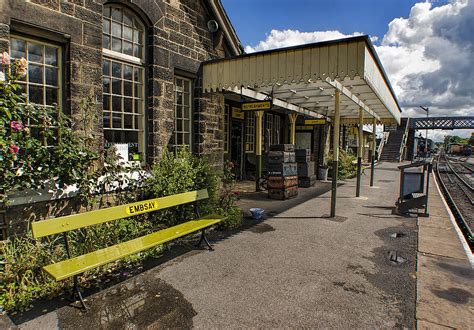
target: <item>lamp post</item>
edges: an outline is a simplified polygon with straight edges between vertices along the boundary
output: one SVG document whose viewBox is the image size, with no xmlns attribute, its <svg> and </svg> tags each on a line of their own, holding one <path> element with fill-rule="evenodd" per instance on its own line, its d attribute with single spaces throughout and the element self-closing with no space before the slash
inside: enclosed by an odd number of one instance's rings
<svg viewBox="0 0 474 330">
<path fill-rule="evenodd" d="M 428 128 L 426 128 L 425 141 L 425 158 L 427 158 L 428 152 Z M 421 109 L 425 111 L 427 115 L 427 120 L 429 116 L 429 108 L 427 107 L 419 106 Z M 428 122 L 427 125 L 428 127 Z"/>
</svg>

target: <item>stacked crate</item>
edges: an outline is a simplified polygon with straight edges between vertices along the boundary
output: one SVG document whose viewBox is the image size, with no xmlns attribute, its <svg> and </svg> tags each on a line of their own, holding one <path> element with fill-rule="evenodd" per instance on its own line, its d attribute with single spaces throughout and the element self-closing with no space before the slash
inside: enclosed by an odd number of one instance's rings
<svg viewBox="0 0 474 330">
<path fill-rule="evenodd" d="M 295 160 L 294 144 L 280 144 L 270 146 L 270 149 L 267 160 L 268 174 L 267 186 L 268 190 L 268 197 L 272 199 L 285 200 L 297 196 L 298 192 L 298 187 L 297 164 Z"/>
<path fill-rule="evenodd" d="M 295 159 L 297 163 L 298 171 L 297 169 L 298 177 L 298 183 L 299 187 L 306 187 L 304 188 L 310 187 L 314 185 L 316 181 L 315 168 L 315 162 L 311 160 L 310 149 L 297 149 L 295 152 Z"/>
</svg>

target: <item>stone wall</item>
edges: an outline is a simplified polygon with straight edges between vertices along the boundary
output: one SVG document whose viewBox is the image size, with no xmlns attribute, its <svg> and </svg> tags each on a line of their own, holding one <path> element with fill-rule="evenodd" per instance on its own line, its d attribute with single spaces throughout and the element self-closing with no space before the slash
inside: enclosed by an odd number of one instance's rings
<svg viewBox="0 0 474 330">
<path fill-rule="evenodd" d="M 220 169 L 223 163 L 224 96 L 220 94 L 206 94 L 202 92 L 200 70 L 201 62 L 228 55 L 226 42 L 221 31 L 213 34 L 207 30 L 207 22 L 214 18 L 206 0 L 115 0 L 110 2 L 115 4 L 121 3 L 136 13 L 146 25 L 146 71 L 147 77 L 146 102 L 147 162 L 151 163 L 159 157 L 162 151 L 169 144 L 174 128 L 174 76 L 179 75 L 193 79 L 194 84 L 193 125 L 193 139 L 192 149 L 194 153 L 208 158 Z M 0 0 L 0 51 L 8 50 L 10 33 L 20 34 L 34 38 L 39 38 L 62 45 L 64 52 L 63 62 L 64 76 L 64 94 L 63 111 L 76 119 L 80 118 L 79 103 L 86 97 L 92 95 L 95 101 L 94 113 L 99 119 L 93 129 L 97 150 L 103 149 L 102 107 L 102 7 L 110 1 L 103 0 Z M 9 234 L 23 232 L 33 213 L 25 205 L 8 209 L 8 224 L 3 225 L 3 214 L 0 214 L 0 227 L 9 226 Z M 34 207 L 44 216 L 52 215 L 51 204 L 56 211 L 60 201 L 38 203 Z M 61 208 L 61 213 L 73 212 L 73 208 Z"/>
<path fill-rule="evenodd" d="M 226 55 L 222 32 L 212 33 L 207 30 L 207 22 L 214 18 L 205 0 L 116 0 L 112 3 L 122 3 L 140 16 L 147 27 L 147 49 L 146 54 L 148 78 L 147 99 L 147 154 L 149 163 L 153 162 L 169 143 L 174 127 L 173 82 L 176 74 L 192 78 L 195 84 L 194 100 L 193 151 L 201 155 L 208 155 L 218 164 L 222 163 L 223 154 L 222 141 L 222 121 L 224 105 L 222 96 L 201 93 L 199 74 L 200 65 L 204 61 Z M 93 95 L 96 101 L 97 118 L 102 118 L 102 8 L 109 0 L 2 0 L 0 4 L 0 50 L 8 49 L 9 33 L 23 33 L 34 37 L 41 36 L 45 39 L 61 43 L 65 51 L 66 95 L 63 111 L 79 118 L 79 102 L 87 96 Z M 94 129 L 98 149 L 103 147 L 102 121 L 100 119 Z"/>
</svg>

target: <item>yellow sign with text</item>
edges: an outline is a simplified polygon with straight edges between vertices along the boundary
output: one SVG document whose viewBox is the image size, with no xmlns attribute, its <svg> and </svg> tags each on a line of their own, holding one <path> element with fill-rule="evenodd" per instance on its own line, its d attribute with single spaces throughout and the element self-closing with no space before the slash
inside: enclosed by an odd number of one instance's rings
<svg viewBox="0 0 474 330">
<path fill-rule="evenodd" d="M 312 119 L 310 120 L 305 120 L 305 125 L 322 125 L 326 124 L 326 120 L 324 119 Z"/>
<path fill-rule="evenodd" d="M 296 126 L 296 130 L 302 131 L 300 130 L 310 131 L 314 129 L 314 128 L 315 127 L 311 126 L 307 125 L 309 126 Z"/>
<path fill-rule="evenodd" d="M 263 101 L 259 102 L 256 102 L 242 103 L 242 110 L 245 111 L 253 111 L 266 110 L 270 110 L 271 108 L 271 101 Z"/>
<path fill-rule="evenodd" d="M 242 121 L 245 117 L 245 113 L 241 111 L 241 109 L 236 107 L 232 107 L 232 118 L 238 119 L 242 119 Z"/>
<path fill-rule="evenodd" d="M 148 212 L 159 209 L 157 201 L 150 200 L 148 201 L 135 203 L 126 207 L 126 213 L 129 215 L 135 215 Z"/>
</svg>

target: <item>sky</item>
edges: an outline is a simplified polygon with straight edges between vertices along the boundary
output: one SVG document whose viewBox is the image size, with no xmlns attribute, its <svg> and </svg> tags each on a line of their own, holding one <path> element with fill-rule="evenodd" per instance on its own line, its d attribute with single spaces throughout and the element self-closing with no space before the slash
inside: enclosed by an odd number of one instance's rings
<svg viewBox="0 0 474 330">
<path fill-rule="evenodd" d="M 430 116 L 454 116 L 474 115 L 474 85 L 472 81 L 474 74 L 474 0 L 336 0 L 221 0 L 247 53 L 258 51 L 365 34 L 369 35 L 381 60 L 403 110 L 402 115 L 406 117 L 414 117 L 427 116 L 418 106 L 430 107 Z M 428 133 L 429 138 L 441 141 L 446 134 L 468 137 L 474 130 L 465 130 L 443 131 L 439 130 Z"/>
</svg>

